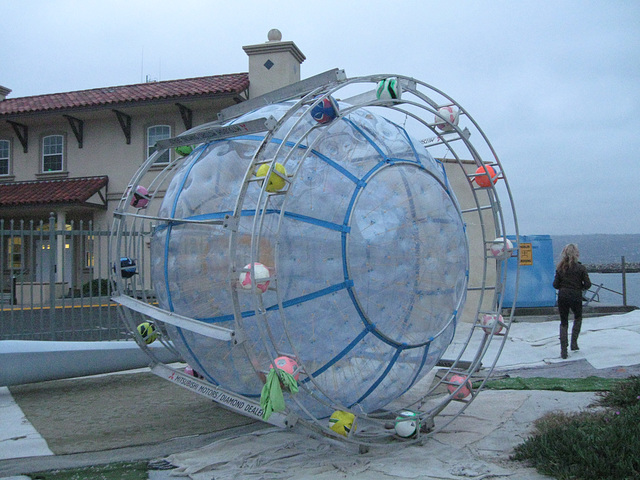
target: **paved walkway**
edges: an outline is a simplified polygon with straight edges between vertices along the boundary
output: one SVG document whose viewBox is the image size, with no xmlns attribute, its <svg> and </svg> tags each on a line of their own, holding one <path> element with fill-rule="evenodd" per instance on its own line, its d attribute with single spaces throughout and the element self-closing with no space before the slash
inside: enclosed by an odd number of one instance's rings
<svg viewBox="0 0 640 480">
<path fill-rule="evenodd" d="M 482 391 L 461 417 L 423 445 L 383 450 L 374 449 L 361 456 L 342 445 L 320 442 L 303 429 L 283 432 L 225 410 L 208 400 L 173 385 L 144 370 L 134 372 L 46 382 L 0 389 L 0 478 L 39 471 L 73 468 L 112 462 L 167 458 L 195 480 L 212 478 L 207 464 L 217 459 L 215 479 L 238 478 L 239 445 L 252 445 L 252 450 L 243 456 L 245 472 L 260 475 L 259 467 L 282 474 L 271 478 L 287 478 L 287 472 L 300 472 L 296 478 L 336 479 L 336 472 L 349 472 L 352 479 L 378 478 L 383 475 L 400 478 L 483 478 L 488 475 L 533 480 L 547 478 L 508 460 L 512 448 L 526 438 L 535 419 L 552 410 L 576 411 L 587 407 L 595 399 L 592 393 L 516 391 Z M 514 323 L 509 337 L 494 373 L 498 375 L 576 378 L 591 376 L 623 378 L 640 373 L 640 312 L 584 320 L 581 351 L 572 353 L 568 361 L 560 361 L 557 337 L 558 322 Z M 269 464 L 275 450 L 287 451 L 278 464 Z M 150 478 L 169 478 L 167 472 L 152 472 Z M 331 457 L 333 468 L 327 468 L 326 459 Z M 197 473 L 203 467 L 208 476 Z M 419 470 L 422 476 L 412 477 Z"/>
</svg>

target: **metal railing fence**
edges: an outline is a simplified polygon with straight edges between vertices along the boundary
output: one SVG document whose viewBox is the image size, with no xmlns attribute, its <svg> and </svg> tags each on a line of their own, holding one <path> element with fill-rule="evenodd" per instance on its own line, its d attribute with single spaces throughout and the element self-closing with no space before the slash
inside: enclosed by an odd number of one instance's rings
<svg viewBox="0 0 640 480">
<path fill-rule="evenodd" d="M 109 230 L 95 225 L 90 221 L 69 222 L 64 227 L 56 224 L 56 217 L 52 214 L 48 220 L 32 221 L 0 220 L 0 340 L 33 340 L 86 341 L 119 340 L 129 338 L 128 332 L 117 312 L 117 305 L 111 301 L 110 269 L 108 255 Z"/>
</svg>

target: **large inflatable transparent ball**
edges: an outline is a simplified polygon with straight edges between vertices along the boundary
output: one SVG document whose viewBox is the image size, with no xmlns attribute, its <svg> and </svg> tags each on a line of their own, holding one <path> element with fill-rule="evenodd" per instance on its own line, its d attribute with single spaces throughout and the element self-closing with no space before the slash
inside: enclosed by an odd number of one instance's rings
<svg viewBox="0 0 640 480">
<path fill-rule="evenodd" d="M 239 343 L 217 340 L 166 324 L 169 336 L 185 360 L 208 381 L 244 396 L 258 398 L 271 365 L 278 356 L 293 359 L 300 389 L 296 396 L 285 393 L 287 406 L 302 416 L 328 417 L 337 409 L 368 413 L 380 409 L 407 391 L 436 365 L 453 338 L 458 313 L 464 304 L 468 277 L 468 249 L 464 222 L 441 163 L 435 160 L 416 139 L 400 126 L 362 107 L 324 123 L 314 119 L 308 106 L 292 109 L 293 101 L 264 107 L 237 119 L 232 124 L 268 116 L 284 120 L 272 136 L 253 134 L 197 146 L 174 173 L 158 214 L 162 218 L 201 220 L 202 224 L 175 221 L 156 225 L 151 242 L 152 276 L 160 308 L 237 331 Z M 265 280 L 250 265 L 263 264 L 269 271 L 268 288 L 251 288 L 251 278 Z M 279 188 L 266 188 L 264 170 L 256 176 L 258 168 L 267 163 Z M 227 226 L 206 224 L 206 220 L 237 218 Z M 340 103 L 341 112 L 351 106 Z"/>
</svg>

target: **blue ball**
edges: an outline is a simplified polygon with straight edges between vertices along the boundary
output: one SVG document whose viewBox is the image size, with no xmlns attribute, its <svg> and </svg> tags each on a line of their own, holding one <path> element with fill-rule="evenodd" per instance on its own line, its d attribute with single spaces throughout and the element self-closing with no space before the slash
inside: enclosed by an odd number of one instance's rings
<svg viewBox="0 0 640 480">
<path fill-rule="evenodd" d="M 335 119 L 337 115 L 337 106 L 333 100 L 327 97 L 320 102 L 312 108 L 311 113 L 311 117 L 319 123 L 324 124 L 328 123 Z"/>
<path fill-rule="evenodd" d="M 121 273 L 123 278 L 130 278 L 137 273 L 136 270 L 136 262 L 132 259 L 127 257 L 123 257 L 120 259 Z M 116 271 L 116 268 L 114 264 L 114 271 Z"/>
</svg>

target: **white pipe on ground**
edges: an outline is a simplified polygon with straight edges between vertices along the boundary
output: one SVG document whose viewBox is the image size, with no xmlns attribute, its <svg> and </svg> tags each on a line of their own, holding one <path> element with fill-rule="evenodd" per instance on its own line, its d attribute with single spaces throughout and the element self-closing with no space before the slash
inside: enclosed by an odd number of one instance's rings
<svg viewBox="0 0 640 480">
<path fill-rule="evenodd" d="M 8 386 L 107 373 L 147 367 L 153 362 L 134 341 L 90 342 L 19 341 L 13 340 L 0 341 L 0 386 Z M 158 359 L 165 364 L 182 360 L 161 345 L 150 345 Z"/>
</svg>

